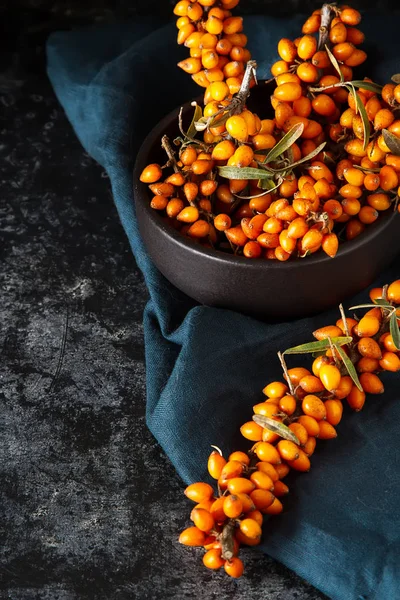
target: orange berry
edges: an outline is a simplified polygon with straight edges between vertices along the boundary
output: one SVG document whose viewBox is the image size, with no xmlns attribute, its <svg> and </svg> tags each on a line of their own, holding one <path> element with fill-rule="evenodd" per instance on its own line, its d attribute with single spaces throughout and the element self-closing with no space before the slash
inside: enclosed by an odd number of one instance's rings
<svg viewBox="0 0 400 600">
<path fill-rule="evenodd" d="M 212 478 L 217 480 L 220 478 L 223 467 L 226 465 L 227 461 L 218 451 L 214 450 L 211 453 L 208 459 L 208 463 L 207 467 L 209 473 Z"/>
<path fill-rule="evenodd" d="M 227 488 L 231 494 L 235 495 L 239 493 L 250 494 L 255 488 L 255 484 L 248 479 L 241 477 L 235 477 L 228 480 L 227 484 Z"/>
<path fill-rule="evenodd" d="M 366 315 L 362 317 L 355 328 L 357 330 L 356 333 L 359 337 L 372 337 L 378 332 L 380 327 L 380 323 L 379 319 L 374 316 Z"/>
<path fill-rule="evenodd" d="M 243 472 L 244 466 L 240 461 L 233 459 L 229 458 L 228 462 L 223 466 L 219 479 L 220 485 L 226 483 L 229 479 L 234 478 L 240 477 Z"/>
<path fill-rule="evenodd" d="M 299 449 L 299 457 L 296 459 L 292 461 L 288 461 L 288 465 L 295 470 L 303 472 L 305 472 L 309 471 L 311 466 L 309 458 L 305 452 L 301 449 Z"/>
<path fill-rule="evenodd" d="M 330 325 L 318 329 L 313 332 L 313 336 L 318 340 L 323 340 L 328 338 L 329 337 L 333 338 L 342 336 L 342 331 L 338 326 Z"/>
<path fill-rule="evenodd" d="M 312 107 L 315 112 L 320 115 L 325 116 L 330 116 L 335 113 L 336 107 L 335 103 L 329 95 L 325 94 L 318 94 L 313 98 L 312 103 Z"/>
<path fill-rule="evenodd" d="M 298 66 L 296 71 L 297 75 L 301 81 L 308 83 L 313 83 L 317 81 L 319 76 L 317 67 L 310 62 L 304 62 Z"/>
<path fill-rule="evenodd" d="M 350 392 L 353 384 L 350 376 L 343 376 L 339 385 L 335 392 L 336 399 L 340 400 L 345 398 Z"/>
<path fill-rule="evenodd" d="M 162 175 L 162 171 L 160 165 L 154 163 L 145 167 L 140 176 L 140 181 L 147 183 L 152 183 L 156 182 L 160 179 Z"/>
<path fill-rule="evenodd" d="M 324 386 L 328 391 L 333 392 L 339 387 L 341 379 L 341 374 L 339 370 L 336 366 L 332 365 L 322 365 L 319 372 L 319 377 L 321 381 Z"/>
<path fill-rule="evenodd" d="M 249 494 L 256 508 L 262 512 L 272 504 L 275 498 L 272 492 L 268 490 L 256 489 Z"/>
<path fill-rule="evenodd" d="M 351 408 L 356 411 L 360 411 L 365 403 L 366 396 L 365 392 L 358 389 L 356 385 L 353 385 L 350 392 L 347 397 L 347 401 L 350 407 Z"/>
<path fill-rule="evenodd" d="M 303 448 L 304 451 L 308 457 L 312 456 L 315 450 L 316 444 L 316 438 L 311 436 L 310 436 Z M 277 495 L 276 490 L 274 493 Z"/>
<path fill-rule="evenodd" d="M 332 43 L 332 44 L 336 44 L 345 42 L 347 38 L 347 29 L 344 23 L 340 22 L 331 27 L 331 28 L 329 32 L 329 38 Z"/>
<path fill-rule="evenodd" d="M 336 255 L 337 251 L 338 251 L 339 241 L 336 234 L 334 233 L 329 233 L 331 234 L 327 234 L 323 237 L 321 245 L 323 250 L 326 254 L 332 258 Z"/>
<path fill-rule="evenodd" d="M 229 118 L 226 122 L 226 129 L 231 136 L 241 142 L 246 142 L 248 137 L 248 129 L 246 121 L 240 116 L 236 116 L 229 117 Z"/>
<path fill-rule="evenodd" d="M 398 356 L 393 352 L 384 352 L 380 361 L 379 360 L 380 367 L 384 370 L 392 372 L 396 372 L 400 370 L 400 360 Z"/>
<path fill-rule="evenodd" d="M 301 424 L 299 420 L 296 422 L 294 422 L 289 425 L 289 429 L 294 433 L 299 441 L 300 445 L 302 446 L 307 442 L 308 438 L 308 432 L 307 430 L 302 423 Z"/>
<path fill-rule="evenodd" d="M 311 394 L 304 397 L 302 404 L 302 409 L 305 414 L 314 418 L 319 421 L 326 418 L 326 410 L 323 402 L 316 396 Z"/>
<path fill-rule="evenodd" d="M 395 118 L 392 112 L 388 108 L 383 108 L 376 113 L 374 120 L 374 127 L 375 131 L 387 128 L 394 122 Z"/>
<path fill-rule="evenodd" d="M 321 16 L 318 14 L 312 14 L 305 22 L 303 25 L 302 29 L 302 33 L 306 34 L 317 33 L 321 24 Z"/>
<path fill-rule="evenodd" d="M 232 227 L 226 230 L 225 229 L 225 234 L 230 242 L 235 245 L 239 246 L 243 246 L 247 243 L 248 239 L 247 237 L 243 231 L 240 225 L 234 227 Z"/>
<path fill-rule="evenodd" d="M 181 532 L 179 539 L 179 543 L 188 546 L 203 546 L 205 539 L 205 535 L 203 531 L 201 531 L 196 527 L 190 527 Z"/>
<path fill-rule="evenodd" d="M 223 522 L 226 520 L 226 516 L 224 512 L 223 507 L 225 498 L 226 497 L 222 496 L 218 498 L 217 498 L 212 505 L 210 511 L 210 513 L 216 522 L 219 523 Z"/>
<path fill-rule="evenodd" d="M 240 521 L 240 530 L 246 537 L 253 538 L 257 538 L 261 536 L 262 532 L 261 528 L 258 522 L 250 518 L 246 518 Z"/>
<path fill-rule="evenodd" d="M 190 518 L 191 518 L 195 525 L 200 531 L 207 532 L 214 528 L 215 522 L 213 517 L 210 512 L 202 508 L 195 508 L 191 512 Z"/>
<path fill-rule="evenodd" d="M 240 578 L 243 574 L 244 570 L 244 566 L 242 560 L 237 557 L 233 557 L 230 561 L 226 561 L 224 564 L 224 569 L 226 573 L 230 576 L 234 578 Z"/>
<path fill-rule="evenodd" d="M 299 447 L 294 443 L 288 440 L 280 440 L 277 445 L 277 450 L 278 448 L 279 453 L 284 460 L 296 460 L 299 456 Z"/>
<path fill-rule="evenodd" d="M 375 340 L 370 337 L 362 337 L 357 344 L 357 348 L 361 356 L 380 360 L 382 357 L 381 349 L 379 345 Z"/>
<path fill-rule="evenodd" d="M 267 385 L 263 390 L 263 394 L 269 397 L 270 398 L 276 398 L 280 399 L 281 398 L 287 393 L 289 389 L 287 385 L 281 382 L 276 381 Z"/>
<path fill-rule="evenodd" d="M 214 492 L 213 488 L 209 484 L 201 482 L 197 482 L 186 487 L 184 494 L 191 500 L 197 503 L 210 499 L 213 496 Z"/>
<path fill-rule="evenodd" d="M 359 373 L 374 372 L 378 370 L 379 370 L 379 360 L 374 358 L 364 357 L 362 357 L 356 364 L 356 368 Z"/>
<path fill-rule="evenodd" d="M 302 426 L 305 429 L 308 436 L 318 437 L 320 428 L 319 422 L 314 418 L 308 415 L 301 415 L 298 419 L 297 424 Z M 296 426 L 296 423 L 291 424 Z M 308 441 L 306 440 L 305 444 Z M 297 437 L 300 437 L 297 435 L 296 433 Z"/>
<path fill-rule="evenodd" d="M 300 380 L 299 384 L 302 389 L 309 394 L 319 393 L 325 390 L 324 386 L 319 378 L 313 375 L 307 375 Z"/>
<path fill-rule="evenodd" d="M 326 418 L 327 422 L 334 426 L 338 425 L 341 420 L 343 412 L 343 406 L 340 400 L 332 399 L 328 399 L 330 400 L 325 401 L 325 405 L 327 416 Z"/>
<path fill-rule="evenodd" d="M 297 405 L 296 400 L 293 395 L 287 395 L 280 399 L 279 404 L 279 409 L 283 412 L 290 416 L 294 413 Z"/>
<path fill-rule="evenodd" d="M 251 473 L 250 479 L 255 485 L 257 489 L 263 489 L 273 491 L 274 489 L 274 483 L 270 476 L 266 473 L 262 471 L 258 470 Z"/>
<path fill-rule="evenodd" d="M 261 441 L 257 443 L 254 449 L 255 453 L 259 459 L 259 460 L 263 461 L 268 462 L 274 465 L 278 465 L 281 461 L 280 455 L 275 447 L 271 444 L 267 442 Z"/>
<path fill-rule="evenodd" d="M 397 187 L 399 183 L 399 179 L 398 175 L 393 167 L 387 165 L 383 165 L 381 169 L 379 174 L 380 182 L 380 186 L 383 190 L 388 191 L 393 189 Z"/>
<path fill-rule="evenodd" d="M 238 518 L 243 511 L 243 504 L 239 497 L 231 494 L 231 495 L 225 497 L 224 500 L 223 508 L 225 515 L 229 518 Z"/>
<path fill-rule="evenodd" d="M 203 556 L 203 565 L 212 570 L 217 570 L 225 565 L 225 560 L 222 558 L 220 549 L 212 548 L 206 552 Z"/>
<path fill-rule="evenodd" d="M 297 56 L 297 49 L 295 45 L 291 40 L 286 38 L 282 38 L 278 43 L 278 53 L 281 59 L 291 64 Z"/>
<path fill-rule="evenodd" d="M 354 45 L 348 42 L 344 42 L 335 45 L 332 50 L 332 52 L 335 57 L 338 61 L 347 61 L 350 57 L 355 51 L 355 49 Z"/>
<path fill-rule="evenodd" d="M 275 498 L 273 503 L 270 506 L 263 510 L 264 514 L 275 515 L 280 514 L 283 510 L 283 506 L 281 502 L 278 498 Z"/>
<path fill-rule="evenodd" d="M 388 300 L 396 304 L 400 304 L 400 279 L 391 283 L 388 288 L 387 293 Z"/>
<path fill-rule="evenodd" d="M 380 394 L 384 392 L 384 387 L 382 382 L 379 377 L 375 374 L 371 372 L 364 372 L 359 376 L 359 380 L 363 389 L 367 393 L 376 394 Z"/>
<path fill-rule="evenodd" d="M 327 421 L 321 421 L 320 426 L 319 440 L 320 439 L 326 440 L 328 439 L 332 439 L 337 437 L 337 433 L 335 429 L 332 424 L 331 424 Z"/>
<path fill-rule="evenodd" d="M 317 50 L 317 42 L 316 38 L 311 35 L 307 34 L 301 38 L 297 47 L 297 53 L 299 57 L 303 60 L 307 60 L 311 59 Z"/>
<path fill-rule="evenodd" d="M 286 83 L 277 87 L 274 92 L 274 95 L 277 99 L 288 102 L 292 102 L 296 100 L 301 97 L 302 93 L 302 89 L 299 83 Z"/>
</svg>

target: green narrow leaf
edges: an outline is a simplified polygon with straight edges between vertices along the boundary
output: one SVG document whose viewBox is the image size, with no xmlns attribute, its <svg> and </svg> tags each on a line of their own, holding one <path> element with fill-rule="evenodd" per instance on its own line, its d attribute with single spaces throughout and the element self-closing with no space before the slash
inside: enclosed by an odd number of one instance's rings
<svg viewBox="0 0 400 600">
<path fill-rule="evenodd" d="M 353 306 L 348 309 L 350 310 L 354 310 L 364 308 L 376 308 L 377 305 L 374 303 L 371 303 L 367 304 L 362 304 Z M 387 308 L 391 308 L 390 304 Z M 385 305 L 383 305 L 382 308 L 385 308 Z"/>
<path fill-rule="evenodd" d="M 324 142 L 320 144 L 320 145 L 307 155 L 301 159 L 283 168 L 279 169 L 275 169 L 275 173 L 279 173 L 285 171 L 301 164 L 310 160 L 320 153 L 325 146 L 327 142 Z"/>
<path fill-rule="evenodd" d="M 361 99 L 359 95 L 356 91 L 351 81 L 345 86 L 350 90 L 354 97 L 356 105 L 356 113 L 360 114 L 362 120 L 363 128 L 364 139 L 363 148 L 365 150 L 369 142 L 370 136 L 370 125 L 367 113 Z"/>
<path fill-rule="evenodd" d="M 340 355 L 348 373 L 355 384 L 360 391 L 363 391 L 363 389 L 360 382 L 355 368 L 352 362 L 345 352 L 339 345 L 333 344 L 335 349 Z"/>
<path fill-rule="evenodd" d="M 202 131 L 203 131 L 208 128 L 207 127 L 208 119 L 205 117 L 201 117 L 199 120 L 194 123 L 195 128 L 197 132 Z"/>
<path fill-rule="evenodd" d="M 358 88 L 362 88 L 373 92 L 379 94 L 381 94 L 382 90 L 382 86 L 373 82 L 364 81 L 360 80 L 354 80 L 349 83 Z"/>
<path fill-rule="evenodd" d="M 400 84 L 400 74 L 394 74 L 391 78 L 392 81 L 397 84 Z"/>
<path fill-rule="evenodd" d="M 311 342 L 294 347 L 293 347 L 284 351 L 283 354 L 303 354 L 317 352 L 325 350 L 330 347 L 330 343 L 328 339 Z M 331 338 L 332 343 L 336 344 L 340 346 L 350 343 L 352 341 L 352 337 L 348 336 L 344 336 L 340 337 L 335 337 Z"/>
<path fill-rule="evenodd" d="M 301 136 L 304 130 L 304 123 L 297 123 L 292 127 L 270 151 L 265 158 L 263 162 L 267 163 L 271 162 L 275 160 L 291 147 L 296 140 Z"/>
<path fill-rule="evenodd" d="M 325 48 L 329 58 L 332 64 L 338 73 L 341 82 L 345 81 L 344 80 L 344 77 L 339 65 L 338 61 L 332 53 L 327 45 L 325 45 Z"/>
<path fill-rule="evenodd" d="M 202 116 L 202 110 L 200 106 L 195 103 L 195 108 L 191 123 L 187 131 L 186 136 L 190 138 L 196 137 L 195 136 L 197 132 L 195 124 Z"/>
<path fill-rule="evenodd" d="M 387 129 L 383 129 L 382 132 L 383 137 L 386 144 L 389 148 L 391 152 L 397 156 L 400 156 L 400 139 L 396 137 L 393 133 L 389 132 Z"/>
<path fill-rule="evenodd" d="M 258 187 L 261 189 L 269 191 L 267 192 L 272 192 L 280 186 L 282 182 L 282 180 L 281 180 L 276 184 L 274 183 L 272 179 L 260 179 L 258 182 Z"/>
<path fill-rule="evenodd" d="M 390 318 L 390 333 L 392 337 L 394 345 L 398 349 L 396 350 L 400 350 L 400 333 L 399 326 L 397 320 L 397 316 L 395 311 L 394 310 Z"/>
<path fill-rule="evenodd" d="M 230 115 L 229 111 L 228 111 L 218 118 L 218 115 L 212 120 L 209 126 L 212 127 L 217 127 L 225 123 L 231 115 Z"/>
<path fill-rule="evenodd" d="M 289 440 L 293 442 L 298 445 L 301 445 L 297 437 L 287 426 L 282 423 L 271 418 L 266 417 L 261 415 L 253 415 L 253 420 L 259 425 L 264 428 L 277 434 L 284 439 Z"/>
<path fill-rule="evenodd" d="M 220 176 L 230 179 L 270 179 L 273 177 L 273 173 L 267 170 L 248 167 L 242 168 L 238 167 L 224 166 L 220 166 L 218 168 Z"/>
<path fill-rule="evenodd" d="M 383 307 L 387 307 L 391 308 L 391 304 L 386 300 L 382 298 L 378 298 L 374 300 L 374 303 L 379 306 Z"/>
</svg>

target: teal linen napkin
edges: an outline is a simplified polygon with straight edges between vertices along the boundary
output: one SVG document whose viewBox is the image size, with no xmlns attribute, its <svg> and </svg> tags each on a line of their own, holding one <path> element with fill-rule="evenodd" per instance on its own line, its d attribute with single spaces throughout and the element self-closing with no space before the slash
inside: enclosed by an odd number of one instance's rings
<svg viewBox="0 0 400 600">
<path fill-rule="evenodd" d="M 83 146 L 108 172 L 117 209 L 137 262 L 144 275 L 150 296 L 144 315 L 145 346 L 147 369 L 147 424 L 186 483 L 205 478 L 210 444 L 217 444 L 226 452 L 246 445 L 239 433 L 240 424 L 251 417 L 251 406 L 261 400 L 260 391 L 267 382 L 281 375 L 276 355 L 277 351 L 309 340 L 314 329 L 337 318 L 336 310 L 295 322 L 266 324 L 231 311 L 200 306 L 173 287 L 156 269 L 147 255 L 139 235 L 132 192 L 132 169 L 136 153 L 144 137 L 162 116 L 200 93 L 190 77 L 175 67 L 176 62 L 187 55 L 187 50 L 176 46 L 176 30 L 172 24 L 156 29 L 161 24 L 155 18 L 84 31 L 55 33 L 48 41 L 48 73 L 56 94 Z M 384 600 L 400 598 L 400 573 L 396 563 L 400 553 L 400 530 L 398 506 L 400 491 L 400 451 L 398 441 L 400 414 L 399 375 L 389 374 L 385 378 L 386 394 L 382 397 L 370 397 L 361 415 L 347 412 L 338 429 L 339 439 L 320 443 L 309 474 L 291 476 L 289 494 L 284 515 L 269 520 L 264 529 L 263 550 L 292 569 L 335 600 Z M 392 73 L 399 71 L 400 44 L 397 17 L 376 14 L 366 16 L 362 29 L 367 33 L 370 75 L 380 82 L 387 81 Z M 288 21 L 261 16 L 246 18 L 245 27 L 250 34 L 250 48 L 259 65 L 258 78 L 268 78 L 270 65 L 276 58 L 276 46 L 280 37 L 296 37 L 304 19 L 299 16 Z M 384 283 L 400 277 L 400 268 L 398 260 L 376 283 Z M 365 294 L 354 298 L 353 303 L 366 298 Z"/>
</svg>

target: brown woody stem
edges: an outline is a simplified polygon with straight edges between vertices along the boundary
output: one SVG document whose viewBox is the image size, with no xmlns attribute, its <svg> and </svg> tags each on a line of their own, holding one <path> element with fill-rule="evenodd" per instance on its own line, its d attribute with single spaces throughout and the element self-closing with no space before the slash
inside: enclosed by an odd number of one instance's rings
<svg viewBox="0 0 400 600">
<path fill-rule="evenodd" d="M 333 4 L 323 4 L 321 11 L 321 24 L 319 30 L 318 50 L 322 50 L 329 41 L 329 26 L 332 19 L 332 15 L 334 11 L 335 5 Z"/>
<path fill-rule="evenodd" d="M 292 382 L 290 378 L 285 360 L 282 353 L 278 351 L 278 357 L 280 361 L 283 370 L 290 390 L 291 395 L 295 397 L 295 390 Z"/>
<path fill-rule="evenodd" d="M 222 550 L 222 558 L 229 561 L 234 557 L 234 535 L 235 525 L 233 521 L 229 520 L 227 524 L 224 527 L 221 533 L 220 538 Z"/>
<path fill-rule="evenodd" d="M 346 318 L 343 306 L 344 305 L 340 304 L 339 307 L 340 312 L 344 327 L 344 331 L 346 336 L 348 337 L 352 337 L 350 334 Z"/>
<path fill-rule="evenodd" d="M 161 140 L 161 145 L 162 147 L 165 151 L 168 157 L 170 165 L 172 166 L 175 173 L 179 172 L 179 168 L 178 168 L 176 159 L 175 154 L 170 143 L 168 136 L 164 135 Z"/>
</svg>

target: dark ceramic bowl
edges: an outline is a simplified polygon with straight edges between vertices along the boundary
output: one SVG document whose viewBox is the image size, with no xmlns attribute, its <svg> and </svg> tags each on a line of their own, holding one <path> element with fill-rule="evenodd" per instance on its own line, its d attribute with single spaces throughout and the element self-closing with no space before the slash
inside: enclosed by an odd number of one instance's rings
<svg viewBox="0 0 400 600">
<path fill-rule="evenodd" d="M 397 212 L 387 211 L 359 237 L 341 245 L 335 258 L 330 258 L 322 251 L 304 259 L 298 259 L 282 262 L 257 259 L 252 260 L 205 248 L 185 237 L 168 225 L 158 213 L 150 207 L 151 193 L 146 185 L 139 181 L 139 176 L 146 165 L 154 162 L 165 163 L 166 157 L 160 146 L 161 136 L 166 133 L 171 140 L 178 134 L 177 117 L 180 109 L 176 109 L 162 120 L 146 138 L 138 154 L 134 170 L 134 191 L 139 228 L 149 255 L 163 275 L 178 288 L 200 303 L 211 306 L 231 309 L 263 319 L 280 317 L 288 319 L 316 313 L 334 306 L 370 285 L 383 269 L 389 265 L 400 251 L 400 216 Z M 252 90 L 249 108 L 265 117 L 271 87 L 262 84 Z M 184 107 L 184 122 L 189 123 L 194 109 L 187 103 Z"/>
</svg>

